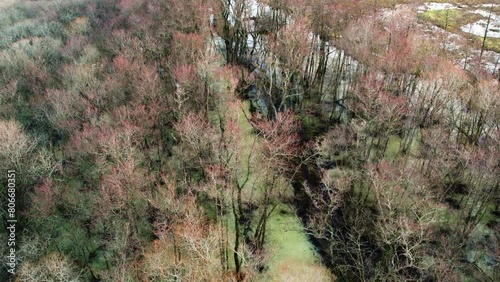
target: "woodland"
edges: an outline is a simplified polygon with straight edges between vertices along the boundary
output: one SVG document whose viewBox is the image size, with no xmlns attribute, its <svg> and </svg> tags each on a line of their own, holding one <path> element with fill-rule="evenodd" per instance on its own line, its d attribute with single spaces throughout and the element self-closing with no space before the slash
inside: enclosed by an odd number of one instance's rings
<svg viewBox="0 0 500 282">
<path fill-rule="evenodd" d="M 4 0 L 0 1 L 0 255 L 0 281 L 298 281 L 500 281 L 500 127 L 500 5 L 492 0 L 447 1 L 365 0 Z M 9 212 L 8 171 L 16 172 L 16 274 L 8 271 Z"/>
</svg>

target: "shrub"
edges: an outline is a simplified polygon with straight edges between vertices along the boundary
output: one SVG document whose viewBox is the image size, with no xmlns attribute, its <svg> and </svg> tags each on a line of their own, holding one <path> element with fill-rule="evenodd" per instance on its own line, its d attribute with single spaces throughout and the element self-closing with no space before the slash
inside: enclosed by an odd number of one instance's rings
<svg viewBox="0 0 500 282">
<path fill-rule="evenodd" d="M 39 262 L 26 262 L 20 265 L 18 276 L 19 281 L 59 281 L 63 282 L 76 281 L 80 281 L 80 277 L 81 273 L 78 272 L 76 266 L 66 257 L 56 253 L 54 253 L 43 257 Z"/>
</svg>

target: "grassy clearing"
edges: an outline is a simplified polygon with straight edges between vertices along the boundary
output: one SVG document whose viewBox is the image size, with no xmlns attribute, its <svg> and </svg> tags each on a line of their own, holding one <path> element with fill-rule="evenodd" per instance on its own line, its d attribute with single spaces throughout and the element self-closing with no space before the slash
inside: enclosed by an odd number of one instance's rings
<svg viewBox="0 0 500 282">
<path fill-rule="evenodd" d="M 422 16 L 423 19 L 430 22 L 439 27 L 452 32 L 456 32 L 460 31 L 460 27 L 465 25 L 479 20 L 485 18 L 480 15 L 461 10 L 453 9 L 447 10 L 429 10 L 423 13 Z"/>
<path fill-rule="evenodd" d="M 310 281 L 313 276 L 315 281 L 333 281 L 330 271 L 320 263 L 319 258 L 308 239 L 300 222 L 300 220 L 292 209 L 287 205 L 280 203 L 268 220 L 267 239 L 265 248 L 266 254 L 270 256 L 266 261 L 265 271 L 257 277 L 257 281 Z M 240 180 L 244 179 L 248 164 L 247 159 L 249 155 L 251 157 L 249 182 L 247 187 L 243 190 L 244 199 L 251 199 L 260 198 L 259 194 L 264 193 L 263 188 L 258 180 L 259 174 L 255 172 L 259 170 L 258 163 L 259 156 L 255 154 L 254 142 L 258 143 L 252 127 L 244 116 L 243 111 L 249 118 L 250 114 L 250 101 L 243 101 L 242 106 L 243 112 L 239 113 L 238 126 L 242 139 L 240 140 L 241 160 L 239 164 L 239 176 Z M 234 241 L 234 219 L 231 215 L 229 218 L 229 225 L 230 241 Z M 211 113 L 212 124 L 217 125 L 219 120 L 215 113 Z M 287 184 L 280 183 L 276 189 L 288 189 L 288 187 L 282 187 Z M 219 105 L 222 110 L 226 109 L 223 105 Z M 250 188 L 255 181 L 256 183 L 255 187 Z"/>
<path fill-rule="evenodd" d="M 397 136 L 390 136 L 389 139 L 385 153 L 386 157 L 389 159 L 395 159 L 399 156 L 401 139 Z"/>
<path fill-rule="evenodd" d="M 243 112 L 239 115 L 238 124 L 241 131 L 241 136 L 244 138 L 241 140 L 242 154 L 243 158 L 241 164 L 241 177 L 244 177 L 248 168 L 248 164 L 246 160 L 253 152 L 252 148 L 254 144 L 256 136 L 255 135 L 252 127 L 245 118 L 244 113 L 247 117 L 251 117 L 250 108 L 250 101 L 244 101 L 242 104 L 242 110 Z M 249 183 L 253 183 L 255 179 L 250 175 Z M 254 158 L 255 160 L 255 156 L 250 156 Z"/>
<path fill-rule="evenodd" d="M 267 260 L 268 269 L 260 278 L 258 281 L 284 281 L 291 282 L 295 281 L 299 282 L 306 281 L 333 281 L 334 279 L 326 267 L 321 264 L 317 255 L 308 239 L 298 218 L 293 210 L 285 204 L 280 204 L 276 209 L 269 219 L 268 226 L 268 234 L 267 253 L 272 254 Z"/>
<path fill-rule="evenodd" d="M 389 139 L 385 153 L 386 158 L 389 160 L 393 160 L 397 159 L 400 155 L 401 151 L 401 143 L 402 141 L 400 137 L 396 135 L 390 135 Z M 409 152 L 408 153 L 412 156 L 416 156 L 419 154 L 420 148 L 420 136 L 418 132 L 413 138 L 412 142 L 409 148 Z"/>
<path fill-rule="evenodd" d="M 332 281 L 333 279 L 328 269 L 319 262 L 319 258 L 308 239 L 298 217 L 290 207 L 281 203 L 275 210 L 269 219 L 266 248 L 266 253 L 272 255 L 266 262 L 267 270 L 259 277 L 258 281 L 309 281 L 313 276 L 315 281 Z M 242 154 L 245 158 L 253 153 L 252 146 L 256 137 L 251 126 L 241 112 L 238 123 L 243 138 L 241 144 Z M 249 101 L 244 101 L 242 109 L 248 117 L 250 115 L 250 105 Z M 247 162 L 245 161 L 240 164 L 242 172 L 246 171 L 247 167 Z M 256 181 L 257 175 L 251 173 L 249 183 Z M 257 162 L 257 155 L 252 156 L 254 167 Z M 262 191 L 262 187 L 256 187 L 256 191 Z"/>
<path fill-rule="evenodd" d="M 500 53 L 500 38 L 487 38 L 485 44 L 486 49 L 494 51 Z M 484 38 L 478 37 L 476 38 L 480 41 L 484 40 L 482 39 Z"/>
</svg>

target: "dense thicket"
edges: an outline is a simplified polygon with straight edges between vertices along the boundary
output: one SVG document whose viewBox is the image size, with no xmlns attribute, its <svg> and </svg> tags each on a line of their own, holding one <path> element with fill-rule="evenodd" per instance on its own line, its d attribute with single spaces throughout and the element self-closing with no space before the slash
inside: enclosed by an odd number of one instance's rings
<svg viewBox="0 0 500 282">
<path fill-rule="evenodd" d="M 35 281 L 264 281 L 275 250 L 268 245 L 270 219 L 283 204 L 293 206 L 324 263 L 340 281 L 460 281 L 470 279 L 485 281 L 499 279 L 499 142 L 500 88 L 498 78 L 482 69 L 479 59 L 467 72 L 451 63 L 442 49 L 418 29 L 415 14 L 409 10 L 385 10 L 389 5 L 383 1 L 302 0 L 208 0 L 202 1 L 58 0 L 50 1 L 18 1 L 0 8 L 0 164 L 2 171 L 14 169 L 18 172 L 18 275 L 9 278 L 3 267 L 0 280 Z M 286 278 L 294 282 L 311 276 L 322 282 L 334 279 L 320 270 Z M 1 188 L 2 214 L 5 219 L 5 189 Z M 3 172 L 0 181 L 7 182 Z"/>
</svg>

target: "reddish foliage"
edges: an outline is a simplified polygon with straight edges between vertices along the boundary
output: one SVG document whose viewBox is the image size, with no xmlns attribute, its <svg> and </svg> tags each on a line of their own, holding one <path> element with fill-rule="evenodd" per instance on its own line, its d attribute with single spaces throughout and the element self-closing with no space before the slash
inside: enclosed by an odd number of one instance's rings
<svg viewBox="0 0 500 282">
<path fill-rule="evenodd" d="M 26 66 L 22 73 L 22 77 L 28 80 L 28 84 L 32 92 L 36 94 L 40 94 L 45 92 L 45 87 L 50 81 L 51 76 L 46 69 L 40 62 L 30 61 Z"/>
<path fill-rule="evenodd" d="M 197 76 L 195 67 L 193 65 L 189 64 L 190 65 L 181 65 L 173 67 L 172 72 L 173 75 L 177 82 L 183 85 L 185 84 L 187 85 L 195 81 Z"/>
<path fill-rule="evenodd" d="M 71 137 L 66 145 L 66 151 L 69 156 L 73 156 L 87 153 L 93 150 L 94 145 L 92 141 L 96 139 L 95 136 L 96 132 L 94 131 L 94 127 L 87 123 L 84 123 L 82 130 L 74 133 Z"/>
<path fill-rule="evenodd" d="M 182 154 L 184 160 L 188 162 L 191 165 L 202 165 L 200 166 L 208 165 L 204 162 L 209 162 L 214 150 L 215 144 L 217 144 L 217 136 L 207 120 L 199 114 L 193 112 L 189 112 L 178 122 L 173 126 L 180 140 L 179 154 Z"/>
<path fill-rule="evenodd" d="M 412 66 L 406 64 L 412 61 L 408 60 L 411 58 L 413 50 L 411 43 L 408 41 L 408 37 L 406 35 L 399 33 L 400 34 L 391 35 L 391 44 L 388 50 L 384 59 L 384 67 L 390 71 L 399 72 L 403 72 L 408 70 Z"/>
<path fill-rule="evenodd" d="M 113 67 L 118 74 L 122 75 L 128 71 L 131 67 L 131 62 L 124 56 L 126 55 L 119 53 L 114 59 L 112 63 Z"/>
<path fill-rule="evenodd" d="M 263 154 L 269 166 L 284 172 L 289 171 L 292 160 L 300 153 L 301 140 L 299 135 L 301 128 L 300 122 L 297 116 L 290 110 L 283 112 L 278 112 L 276 116 L 275 120 L 257 121 L 256 126 L 264 138 L 262 142 L 263 146 Z"/>
<path fill-rule="evenodd" d="M 83 124 L 83 129 L 74 133 L 70 138 L 65 147 L 65 150 L 69 157 L 83 158 L 87 156 L 93 156 L 102 161 L 109 157 L 119 159 L 127 156 L 122 154 L 130 149 L 134 146 L 138 144 L 138 132 L 140 132 L 139 127 L 124 120 L 121 124 L 115 124 L 113 127 L 108 125 L 96 126 L 86 123 Z"/>
<path fill-rule="evenodd" d="M 239 78 L 241 77 L 241 71 L 243 71 L 236 66 L 226 65 L 226 66 L 219 68 L 215 69 L 214 73 L 214 77 L 221 79 L 227 79 L 230 88 L 229 91 L 230 94 L 234 93 L 235 90 L 239 82 Z"/>
<path fill-rule="evenodd" d="M 310 43 L 309 34 L 305 19 L 299 19 L 294 21 L 289 25 L 284 26 L 280 31 L 277 37 L 271 35 L 267 37 L 272 51 L 278 55 L 281 61 L 288 70 L 293 71 L 299 70 L 303 65 L 303 63 L 309 52 Z"/>
<path fill-rule="evenodd" d="M 208 25 L 206 21 L 209 17 L 210 12 L 208 6 L 209 4 L 204 1 L 192 0 L 186 0 L 182 1 L 171 1 L 171 10 L 168 14 L 173 16 L 169 19 L 173 25 L 175 29 L 185 32 L 201 32 L 204 27 L 208 29 Z"/>
<path fill-rule="evenodd" d="M 343 0 L 339 1 L 323 0 L 313 0 L 308 3 L 308 13 L 309 15 L 311 28 L 315 34 L 326 40 L 330 40 L 332 35 L 338 35 L 339 33 L 351 19 L 356 17 L 361 12 L 359 0 L 353 1 L 347 1 Z"/>
<path fill-rule="evenodd" d="M 32 207 L 36 212 L 33 214 L 36 216 L 48 216 L 51 214 L 52 210 L 55 205 L 55 194 L 52 185 L 52 180 L 48 179 L 44 179 L 42 183 L 34 187 L 34 189 L 31 200 L 32 200 Z"/>
<path fill-rule="evenodd" d="M 190 33 L 188 34 L 180 32 L 176 32 L 173 36 L 173 43 L 172 54 L 170 58 L 174 65 L 185 65 L 192 64 L 198 61 L 203 53 L 204 49 L 204 39 L 201 35 L 197 34 Z"/>
<path fill-rule="evenodd" d="M 351 102 L 350 108 L 360 117 L 369 122 L 376 122 L 388 129 L 402 122 L 402 119 L 408 111 L 405 99 L 401 96 L 396 96 L 385 89 L 384 82 L 377 78 L 377 74 L 371 74 L 362 78 L 360 83 L 353 91 L 356 96 L 357 100 Z"/>
<path fill-rule="evenodd" d="M 126 204 L 139 194 L 148 182 L 149 184 L 150 178 L 143 172 L 145 171 L 137 166 L 136 160 L 131 158 L 127 158 L 117 166 L 113 166 L 106 174 L 102 175 L 100 185 L 100 197 L 99 201 L 107 207 L 104 208 L 119 208 Z"/>
</svg>

